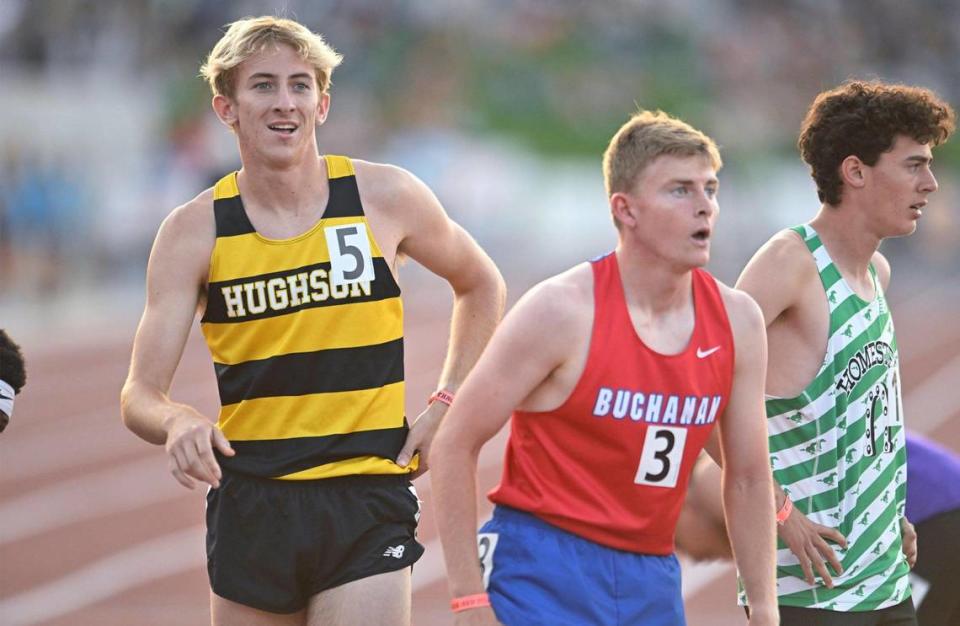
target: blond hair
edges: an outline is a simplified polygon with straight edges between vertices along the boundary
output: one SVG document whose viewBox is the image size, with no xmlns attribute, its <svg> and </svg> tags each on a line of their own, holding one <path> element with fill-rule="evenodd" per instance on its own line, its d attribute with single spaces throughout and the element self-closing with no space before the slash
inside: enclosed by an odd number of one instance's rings
<svg viewBox="0 0 960 626">
<path fill-rule="evenodd" d="M 709 158 L 715 170 L 719 170 L 723 165 L 717 146 L 711 138 L 683 121 L 659 111 L 638 111 L 618 130 L 611 140 L 603 156 L 603 174 L 608 197 L 618 192 L 629 192 L 634 189 L 640 173 L 660 155 L 691 156 L 702 155 Z"/>
<path fill-rule="evenodd" d="M 227 25 L 227 30 L 211 51 L 200 70 L 200 75 L 207 81 L 215 95 L 225 95 L 230 97 L 234 96 L 236 67 L 269 46 L 287 45 L 293 48 L 303 60 L 314 66 L 318 87 L 321 93 L 326 93 L 329 88 L 333 71 L 342 61 L 342 56 L 326 43 L 321 35 L 314 33 L 296 21 L 270 16 L 244 18 Z"/>
</svg>

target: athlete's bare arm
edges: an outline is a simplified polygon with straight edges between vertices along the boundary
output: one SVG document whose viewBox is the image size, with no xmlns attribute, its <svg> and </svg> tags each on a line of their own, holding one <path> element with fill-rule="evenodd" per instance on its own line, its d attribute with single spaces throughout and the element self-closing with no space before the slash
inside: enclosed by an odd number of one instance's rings
<svg viewBox="0 0 960 626">
<path fill-rule="evenodd" d="M 450 591 L 454 597 L 483 593 L 483 587 L 476 546 L 476 482 L 478 454 L 481 448 L 506 422 L 515 407 L 543 410 L 558 407 L 572 390 L 574 384 L 585 364 L 593 318 L 592 276 L 590 266 L 585 264 L 536 286 L 522 298 L 506 317 L 464 385 L 439 431 L 434 444 L 432 482 L 439 533 L 443 545 Z M 496 624 L 492 609 L 472 609 L 456 615 L 456 624 Z"/>
<path fill-rule="evenodd" d="M 723 514 L 721 473 L 719 465 L 706 454 L 702 454 L 698 459 L 690 478 L 684 503 L 676 526 L 675 541 L 677 549 L 696 561 L 728 560 L 733 558 Z"/>
<path fill-rule="evenodd" d="M 742 272 L 736 286 L 751 295 L 761 309 L 767 330 L 769 354 L 766 389 L 768 394 L 784 397 L 796 396 L 812 381 L 824 356 L 829 328 L 829 311 L 814 261 L 804 243 L 792 231 L 783 231 L 775 236 L 757 252 Z M 836 574 L 843 573 L 840 561 L 826 539 L 845 547 L 846 539 L 837 529 L 813 523 L 795 508 L 785 523 L 777 529 L 779 535 L 798 559 L 807 582 L 814 584 L 814 571 L 822 578 L 826 586 L 833 587 L 832 577 L 827 567 L 828 562 Z M 787 497 L 775 481 L 776 504 L 778 511 Z"/>
<path fill-rule="evenodd" d="M 800 393 L 814 378 L 825 354 L 829 325 L 829 310 L 814 260 L 803 241 L 794 231 L 786 230 L 777 234 L 759 249 L 743 270 L 735 287 L 749 293 L 761 308 L 767 330 L 769 356 L 766 386 L 766 394 L 782 397 L 792 397 Z"/>
<path fill-rule="evenodd" d="M 502 315 L 505 299 L 505 284 L 493 261 L 464 229 L 450 219 L 435 196 L 425 184 L 407 171 L 395 167 L 357 161 L 355 165 L 362 199 L 368 209 L 375 235 L 390 251 L 389 262 L 394 268 L 398 259 L 408 256 L 448 282 L 455 293 L 447 355 L 437 387 L 456 391 L 483 351 Z M 398 464 L 407 466 L 416 451 L 420 451 L 420 462 L 415 477 L 429 469 L 429 453 L 431 441 L 448 407 L 437 401 L 427 408 L 413 424 L 406 442 L 397 459 Z"/>
<path fill-rule="evenodd" d="M 732 547 L 751 607 L 751 624 L 777 623 L 777 599 L 775 581 L 775 554 L 774 505 L 764 406 L 764 384 L 766 368 L 766 339 L 762 314 L 756 304 L 745 294 L 720 285 L 733 333 L 735 349 L 735 367 L 730 400 L 719 422 L 719 439 L 723 461 L 722 494 Z"/>
<path fill-rule="evenodd" d="M 174 402 L 168 396 L 169 388 L 202 297 L 209 269 L 209 260 L 215 237 L 215 229 L 212 207 L 212 193 L 208 191 L 173 211 L 161 225 L 148 263 L 146 305 L 135 337 L 130 372 L 121 393 L 121 413 L 125 425 L 147 442 L 166 446 L 170 471 L 181 484 L 192 489 L 198 480 L 218 487 L 221 473 L 212 451 L 212 445 L 228 456 L 234 454 L 227 440 L 213 423 L 190 406 Z"/>
</svg>

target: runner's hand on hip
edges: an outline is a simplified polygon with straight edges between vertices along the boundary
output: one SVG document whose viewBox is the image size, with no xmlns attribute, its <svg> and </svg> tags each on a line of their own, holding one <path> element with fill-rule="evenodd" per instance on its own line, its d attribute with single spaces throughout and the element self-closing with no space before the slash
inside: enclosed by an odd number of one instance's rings
<svg viewBox="0 0 960 626">
<path fill-rule="evenodd" d="M 908 564 L 911 569 L 915 566 L 917 560 L 918 552 L 917 534 L 914 525 L 908 521 L 904 516 L 900 521 L 902 540 L 902 550 L 907 560 Z"/>
<path fill-rule="evenodd" d="M 415 454 L 419 453 L 419 461 L 417 469 L 411 475 L 411 480 L 420 476 L 429 470 L 429 454 L 431 443 L 444 416 L 449 407 L 441 402 L 433 402 L 422 412 L 411 426 L 403 447 L 397 457 L 396 464 L 405 467 L 410 464 Z"/>
<path fill-rule="evenodd" d="M 842 566 L 833 549 L 826 543 L 827 539 L 845 548 L 847 544 L 845 537 L 836 529 L 813 523 L 802 513 L 795 508 L 792 513 L 778 529 L 778 535 L 799 560 L 806 582 L 811 585 L 815 583 L 814 570 L 822 579 L 827 588 L 833 588 L 833 580 L 827 568 L 828 563 L 837 576 L 843 573 Z"/>
<path fill-rule="evenodd" d="M 226 438 L 217 426 L 191 408 L 180 404 L 173 415 L 165 420 L 168 424 L 165 448 L 168 455 L 168 463 L 171 474 L 185 487 L 192 489 L 196 486 L 195 479 L 208 484 L 214 488 L 218 488 L 222 474 L 213 452 L 214 447 L 226 456 L 233 456 L 235 452 Z"/>
</svg>

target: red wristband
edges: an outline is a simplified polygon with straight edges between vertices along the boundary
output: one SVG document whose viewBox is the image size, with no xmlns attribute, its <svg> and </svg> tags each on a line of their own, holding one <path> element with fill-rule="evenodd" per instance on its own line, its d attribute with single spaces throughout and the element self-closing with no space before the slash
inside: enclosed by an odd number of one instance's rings
<svg viewBox="0 0 960 626">
<path fill-rule="evenodd" d="M 447 406 L 451 406 L 454 400 L 454 394 L 444 389 L 439 389 L 430 396 L 428 400 L 428 405 L 432 405 L 435 401 L 439 401 Z"/>
<path fill-rule="evenodd" d="M 777 524 L 782 526 L 786 521 L 789 517 L 793 509 L 793 504 L 789 497 L 785 495 L 785 500 L 783 505 L 776 515 L 776 520 Z"/>
<path fill-rule="evenodd" d="M 471 609 L 490 606 L 489 597 L 487 593 L 480 593 L 451 599 L 451 610 L 456 613 Z"/>
</svg>

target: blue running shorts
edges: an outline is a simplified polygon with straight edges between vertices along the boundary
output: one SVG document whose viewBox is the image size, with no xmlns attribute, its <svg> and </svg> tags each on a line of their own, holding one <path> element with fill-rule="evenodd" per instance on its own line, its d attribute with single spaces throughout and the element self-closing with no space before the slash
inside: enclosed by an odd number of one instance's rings
<svg viewBox="0 0 960 626">
<path fill-rule="evenodd" d="M 680 566 L 674 554 L 666 556 L 639 554 L 606 547 L 551 525 L 528 513 L 498 505 L 491 519 L 478 532 L 478 546 L 485 584 L 497 619 L 507 626 L 549 625 L 554 626 L 611 626 L 632 625 L 655 626 L 683 626 L 685 622 L 681 590 Z"/>
</svg>

